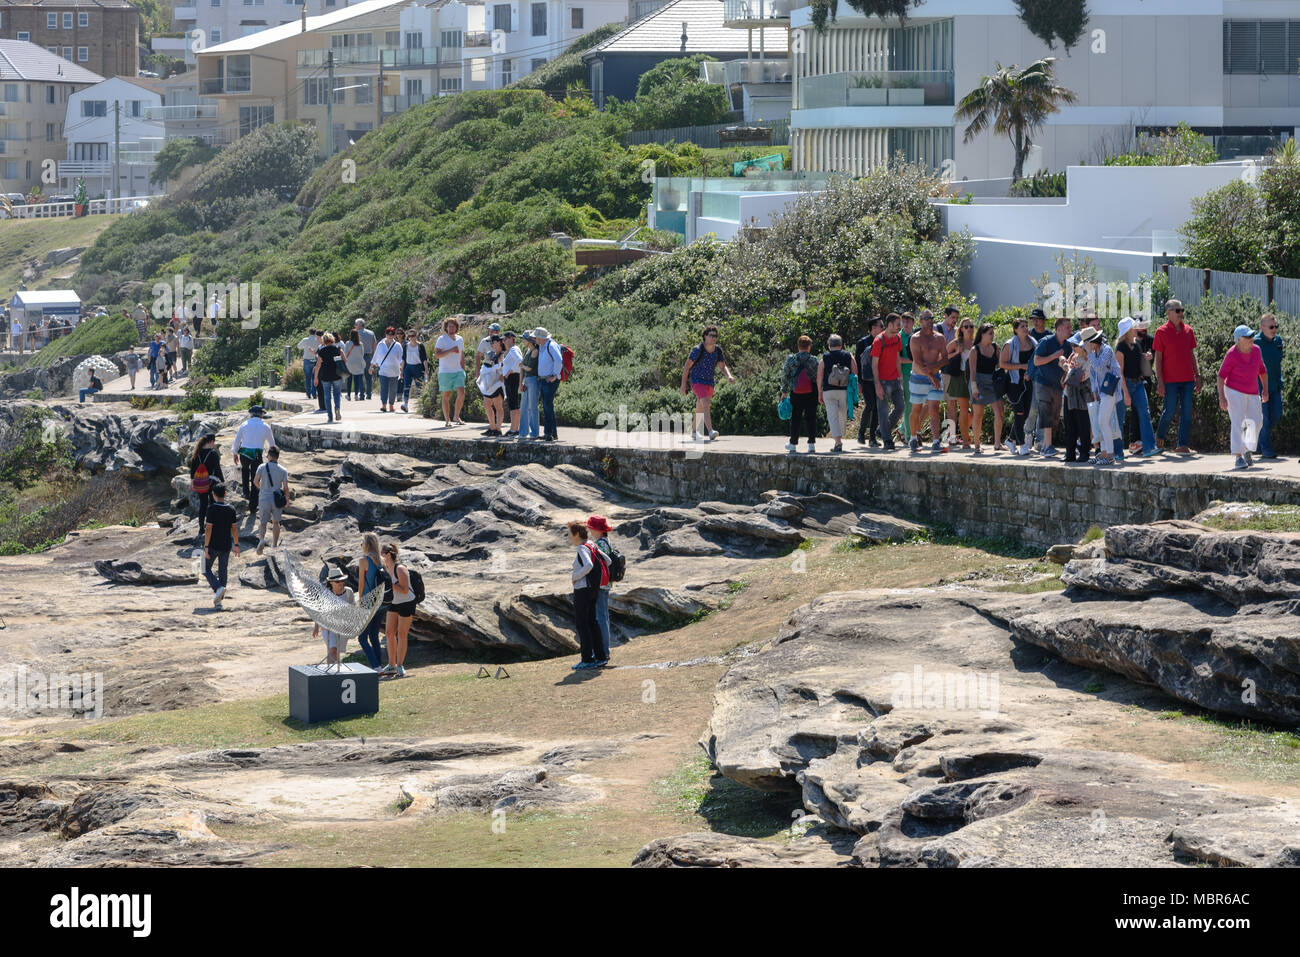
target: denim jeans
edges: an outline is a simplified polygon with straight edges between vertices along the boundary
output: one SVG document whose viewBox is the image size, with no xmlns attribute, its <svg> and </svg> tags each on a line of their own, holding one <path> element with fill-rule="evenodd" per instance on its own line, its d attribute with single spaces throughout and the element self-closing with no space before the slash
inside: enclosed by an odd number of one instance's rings
<svg viewBox="0 0 1300 957">
<path fill-rule="evenodd" d="M 554 382 L 539 378 L 538 387 L 540 391 L 543 409 L 543 422 L 544 436 L 557 437 L 558 430 L 554 410 L 554 400 L 559 384 L 558 377 Z"/>
<path fill-rule="evenodd" d="M 1258 446 L 1259 453 L 1262 457 L 1271 458 L 1276 454 L 1272 444 L 1271 435 L 1271 430 L 1280 420 L 1282 413 L 1282 386 L 1280 382 L 1269 381 L 1269 398 L 1262 408 L 1263 419 L 1259 435 Z"/>
<path fill-rule="evenodd" d="M 1112 427 L 1114 431 L 1113 451 L 1117 458 L 1123 458 L 1125 449 L 1124 436 L 1124 426 L 1127 410 L 1127 406 L 1123 399 L 1123 393 L 1117 388 L 1115 396 L 1115 406 Z"/>
<path fill-rule="evenodd" d="M 904 408 L 904 392 L 901 380 L 881 380 L 879 384 L 883 392 L 883 398 L 876 398 L 875 402 L 880 434 L 884 445 L 888 447 L 893 445 L 893 433 L 899 422 Z"/>
<path fill-rule="evenodd" d="M 604 652 L 603 657 L 607 660 L 611 641 L 609 614 L 609 604 L 610 588 L 599 588 L 596 603 L 596 613 L 597 625 L 601 635 Z"/>
<path fill-rule="evenodd" d="M 98 392 L 98 389 L 90 388 L 85 389 L 81 389 L 79 393 L 80 398 L 79 401 L 84 404 L 87 395 L 92 395 Z"/>
<path fill-rule="evenodd" d="M 370 400 L 373 395 L 373 374 L 370 370 L 373 356 L 373 352 L 365 354 L 364 358 L 365 364 L 365 369 L 363 373 L 365 388 L 365 399 Z"/>
<path fill-rule="evenodd" d="M 404 369 L 403 384 L 403 403 L 408 405 L 412 386 L 415 382 L 423 382 L 425 377 L 423 364 L 416 363 L 414 364 L 406 364 Z M 419 390 L 417 387 L 416 393 L 418 401 L 419 395 Z"/>
<path fill-rule="evenodd" d="M 395 404 L 396 400 L 399 396 L 401 390 L 400 387 L 401 381 L 400 377 L 394 376 L 387 376 L 380 374 L 380 384 L 381 406 L 386 407 L 391 404 Z"/>
<path fill-rule="evenodd" d="M 1126 381 L 1140 433 L 1143 453 L 1150 452 L 1155 446 L 1155 438 L 1149 412 L 1148 401 L 1144 381 L 1140 379 L 1128 379 Z"/>
<path fill-rule="evenodd" d="M 316 398 L 316 392 L 314 378 L 315 360 L 311 360 L 303 359 L 303 367 L 305 379 L 305 394 L 307 398 Z"/>
<path fill-rule="evenodd" d="M 1178 439 L 1177 447 L 1188 447 L 1190 440 L 1190 431 L 1193 397 L 1193 382 L 1165 383 L 1165 403 L 1156 432 L 1157 437 L 1163 442 L 1168 431 L 1175 409 L 1179 411 Z"/>
<path fill-rule="evenodd" d="M 226 586 L 227 580 L 230 551 L 218 551 L 214 550 L 210 552 L 211 557 L 205 560 L 204 569 L 204 576 L 214 593 L 220 588 Z M 213 575 L 212 568 L 215 562 L 217 569 L 217 573 Z"/>
<path fill-rule="evenodd" d="M 332 422 L 334 416 L 340 414 L 341 394 L 341 384 L 339 380 L 322 380 L 319 384 L 326 410 Z"/>
<path fill-rule="evenodd" d="M 520 437 L 530 436 L 534 438 L 539 437 L 539 393 L 538 378 L 533 375 L 522 380 L 524 388 L 521 395 Z"/>
<path fill-rule="evenodd" d="M 372 618 L 370 622 L 358 637 L 362 650 L 366 657 L 369 666 L 373 669 L 377 668 L 383 663 L 382 651 L 379 638 L 382 623 L 387 615 L 378 611 Z"/>
</svg>

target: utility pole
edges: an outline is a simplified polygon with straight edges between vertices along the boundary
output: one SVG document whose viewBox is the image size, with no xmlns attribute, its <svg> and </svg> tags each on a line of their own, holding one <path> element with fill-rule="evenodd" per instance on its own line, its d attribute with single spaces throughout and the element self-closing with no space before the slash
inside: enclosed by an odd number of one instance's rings
<svg viewBox="0 0 1300 957">
<path fill-rule="evenodd" d="M 333 114 L 333 105 L 335 78 L 333 50 L 330 50 L 327 55 L 327 66 L 328 72 L 326 105 L 327 111 L 326 150 L 325 154 L 327 158 L 334 154 L 334 138 L 332 118 Z"/>
<path fill-rule="evenodd" d="M 379 54 L 379 64 L 377 82 L 376 100 L 377 108 L 377 119 L 375 127 L 376 130 L 382 126 L 383 116 L 383 104 L 382 104 L 384 85 L 384 50 L 382 47 Z M 397 67 L 396 61 L 394 66 Z"/>
<path fill-rule="evenodd" d="M 114 100 L 114 154 L 113 171 L 114 181 L 111 195 L 116 198 L 120 198 L 120 101 Z"/>
</svg>

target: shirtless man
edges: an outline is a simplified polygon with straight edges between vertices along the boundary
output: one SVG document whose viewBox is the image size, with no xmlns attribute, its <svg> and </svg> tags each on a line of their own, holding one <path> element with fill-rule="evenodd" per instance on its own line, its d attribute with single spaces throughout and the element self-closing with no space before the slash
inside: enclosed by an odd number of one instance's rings
<svg viewBox="0 0 1300 957">
<path fill-rule="evenodd" d="M 946 340 L 943 334 L 935 329 L 933 315 L 928 309 L 920 315 L 920 329 L 912 334 L 910 341 L 912 368 L 909 380 L 909 390 L 913 406 L 910 425 L 911 435 L 909 446 L 912 452 L 920 451 L 920 432 L 924 417 L 928 413 L 933 436 L 932 451 L 939 452 L 942 446 L 942 435 L 940 407 L 943 399 L 942 384 L 940 372 L 946 357 Z"/>
</svg>

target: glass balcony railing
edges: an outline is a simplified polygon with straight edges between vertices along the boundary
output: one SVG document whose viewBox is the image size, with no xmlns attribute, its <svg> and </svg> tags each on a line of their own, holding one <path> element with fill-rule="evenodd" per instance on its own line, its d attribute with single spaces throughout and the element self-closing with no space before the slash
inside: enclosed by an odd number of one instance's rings
<svg viewBox="0 0 1300 957">
<path fill-rule="evenodd" d="M 701 62 L 701 79 L 706 83 L 730 85 L 741 83 L 773 83 L 790 82 L 792 70 L 788 59 L 740 60 L 729 61 L 709 61 Z"/>
<path fill-rule="evenodd" d="M 382 97 L 381 108 L 384 115 L 393 115 L 424 104 L 432 98 L 430 94 L 406 94 L 404 95 L 387 95 Z"/>
<path fill-rule="evenodd" d="M 188 120 L 215 119 L 217 115 L 217 107 L 213 105 L 194 105 L 157 106 L 145 108 L 143 118 L 150 121 L 175 121 Z"/>
<path fill-rule="evenodd" d="M 303 50 L 297 51 L 297 67 L 302 68 L 317 68 L 326 66 L 332 52 L 334 66 L 357 65 L 378 65 L 381 53 L 389 49 L 375 46 L 347 47 Z"/>
<path fill-rule="evenodd" d="M 881 71 L 877 72 L 844 72 L 801 78 L 798 84 L 798 109 L 809 109 L 856 106 L 954 106 L 954 81 L 952 71 Z"/>
<path fill-rule="evenodd" d="M 725 25 L 740 27 L 755 25 L 760 26 L 773 21 L 788 21 L 793 7 L 797 5 L 795 0 L 723 0 L 723 20 Z"/>
<path fill-rule="evenodd" d="M 392 69 L 426 67 L 436 67 L 441 61 L 440 48 L 436 47 L 423 48 L 385 49 L 382 54 L 382 61 L 385 69 Z M 457 49 L 457 60 L 460 53 Z"/>
</svg>

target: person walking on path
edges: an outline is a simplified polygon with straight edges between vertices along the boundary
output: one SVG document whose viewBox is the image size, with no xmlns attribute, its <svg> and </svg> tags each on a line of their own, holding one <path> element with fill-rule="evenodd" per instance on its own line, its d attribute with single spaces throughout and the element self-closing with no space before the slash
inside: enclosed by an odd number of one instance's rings
<svg viewBox="0 0 1300 957">
<path fill-rule="evenodd" d="M 229 559 L 232 551 L 236 557 L 240 554 L 236 511 L 225 502 L 226 488 L 223 482 L 217 481 L 212 484 L 211 491 L 214 501 L 209 511 L 204 540 L 204 576 L 213 592 L 213 606 L 219 609 L 227 589 Z"/>
<path fill-rule="evenodd" d="M 276 445 L 272 431 L 264 420 L 265 410 L 261 405 L 254 405 L 249 410 L 249 416 L 238 428 L 232 444 L 235 460 L 240 468 L 243 493 L 247 502 L 250 520 L 257 511 L 257 490 L 253 484 L 254 477 L 263 460 L 264 450 Z"/>
<path fill-rule="evenodd" d="M 148 356 L 146 364 L 149 372 L 150 380 L 150 388 L 155 389 L 158 384 L 158 376 L 157 357 L 161 348 L 158 335 L 154 334 L 150 338 L 148 342 Z"/>
<path fill-rule="evenodd" d="M 366 397 L 365 375 L 366 371 L 366 356 L 360 333 L 354 328 L 349 334 L 348 340 L 343 346 L 344 365 L 347 371 L 345 395 L 349 400 L 360 401 Z"/>
<path fill-rule="evenodd" d="M 371 531 L 362 535 L 362 555 L 358 562 L 358 589 L 362 599 L 386 581 L 387 573 L 383 564 L 378 536 Z M 381 668 L 383 657 L 379 636 L 381 628 L 385 625 L 389 606 L 382 604 L 358 637 L 370 668 L 377 670 Z"/>
<path fill-rule="evenodd" d="M 126 370 L 130 385 L 130 390 L 134 391 L 136 387 L 136 377 L 140 369 L 140 357 L 136 350 L 134 344 L 128 348 L 125 360 Z"/>
<path fill-rule="evenodd" d="M 588 540 L 589 536 L 587 527 L 578 521 L 568 524 L 569 540 L 576 550 L 571 572 L 575 625 L 580 647 L 580 660 L 572 670 L 585 670 L 604 667 L 608 662 L 608 649 L 602 646 L 602 638 L 596 616 L 596 606 L 599 590 L 605 576 L 602 563 L 596 555 L 594 546 Z"/>
<path fill-rule="evenodd" d="M 1230 416 L 1230 451 L 1235 457 L 1235 469 L 1249 468 L 1253 465 L 1252 452 L 1256 449 L 1263 419 L 1262 407 L 1270 397 L 1270 379 L 1260 348 L 1255 342 L 1255 334 L 1247 325 L 1239 325 L 1233 332 L 1235 344 L 1229 348 L 1220 366 L 1217 377 L 1219 407 Z"/>
<path fill-rule="evenodd" d="M 319 348 L 321 344 L 319 330 L 313 329 L 296 345 L 302 354 L 302 362 L 304 374 L 305 394 L 308 399 L 316 398 L 316 382 L 315 369 L 317 362 Z"/>
<path fill-rule="evenodd" d="M 892 313 L 887 317 L 883 332 L 875 337 L 870 350 L 870 362 L 874 387 L 874 399 L 875 415 L 885 451 L 890 452 L 895 451 L 894 433 L 904 409 L 901 373 L 903 340 L 900 334 L 901 316 Z"/>
<path fill-rule="evenodd" d="M 1078 336 L 1088 357 L 1091 388 L 1098 404 L 1097 415 L 1098 430 L 1096 464 L 1101 466 L 1117 464 L 1117 456 L 1122 456 L 1122 434 L 1119 427 L 1120 417 L 1117 410 L 1120 403 L 1129 404 L 1123 369 L 1113 350 L 1105 342 L 1102 332 L 1094 325 L 1084 325 Z"/>
<path fill-rule="evenodd" d="M 946 349 L 946 339 L 935 327 L 932 314 L 927 310 L 921 314 L 921 327 L 911 338 L 909 343 L 913 366 L 909 384 L 913 405 L 912 436 L 909 445 L 912 452 L 918 452 L 924 421 L 928 416 L 932 432 L 932 452 L 940 452 L 942 447 L 941 405 L 943 400 L 941 371 Z"/>
<path fill-rule="evenodd" d="M 408 337 L 405 346 L 403 381 L 403 395 L 402 412 L 408 412 L 411 393 L 414 385 L 417 402 L 424 383 L 427 378 L 428 362 L 426 347 L 413 330 Z"/>
<path fill-rule="evenodd" d="M 179 339 L 182 374 L 188 376 L 193 357 L 195 345 L 194 336 L 186 323 L 182 322 L 179 335 Z"/>
<path fill-rule="evenodd" d="M 801 423 L 806 434 L 809 454 L 815 452 L 818 401 L 816 385 L 818 377 L 818 361 L 811 355 L 812 339 L 806 335 L 801 335 L 798 340 L 798 350 L 786 358 L 782 371 L 780 387 L 782 400 L 789 398 L 792 406 L 789 441 L 786 445 L 787 451 L 796 452 Z"/>
<path fill-rule="evenodd" d="M 464 423 L 461 417 L 465 396 L 466 383 L 464 341 L 459 332 L 460 324 L 455 318 L 447 317 L 442 324 L 442 333 L 435 343 L 435 357 L 438 361 L 438 385 L 445 429 Z M 454 420 L 450 399 L 455 393 Z"/>
<path fill-rule="evenodd" d="M 825 406 L 830 433 L 834 443 L 831 452 L 836 454 L 844 452 L 842 442 L 845 430 L 848 410 L 847 392 L 850 376 L 857 375 L 856 362 L 851 354 L 843 349 L 843 340 L 837 333 L 828 337 L 827 350 L 819 361 L 817 379 L 820 404 Z"/>
<path fill-rule="evenodd" d="M 718 329 L 712 325 L 703 330 L 700 344 L 692 349 L 684 365 L 681 388 L 684 395 L 694 393 L 696 402 L 692 439 L 698 441 L 702 434 L 709 442 L 716 439 L 719 433 L 713 426 L 711 418 L 711 404 L 715 389 L 716 371 L 720 368 L 730 383 L 736 380 L 727 365 L 723 351 L 718 344 Z"/>
<path fill-rule="evenodd" d="M 374 333 L 365 327 L 365 320 L 358 317 L 354 322 L 354 326 L 362 345 L 364 361 L 364 382 L 365 388 L 364 399 L 371 400 L 373 393 L 372 362 L 377 343 L 377 339 Z"/>
<path fill-rule="evenodd" d="M 600 632 L 603 652 L 597 659 L 597 665 L 607 664 L 611 645 L 611 632 L 609 614 L 609 602 L 612 580 L 610 572 L 613 561 L 613 549 L 607 535 L 613 530 L 604 516 L 591 515 L 586 522 L 591 542 L 595 548 L 595 557 L 603 564 L 602 581 L 597 593 L 595 612 L 597 626 Z"/>
<path fill-rule="evenodd" d="M 224 483 L 224 476 L 221 464 L 220 456 L 215 447 L 216 438 L 214 433 L 205 431 L 199 438 L 189 464 L 191 489 L 198 498 L 199 537 L 203 538 L 205 531 L 207 514 L 212 504 L 212 486 L 219 482 Z"/>
<path fill-rule="evenodd" d="M 391 579 L 392 597 L 386 619 L 386 638 L 389 664 L 380 669 L 380 674 L 395 678 L 405 677 L 404 661 L 407 651 L 408 637 L 417 603 L 407 567 L 399 562 L 399 545 L 389 542 L 380 549 L 384 567 Z"/>
<path fill-rule="evenodd" d="M 396 400 L 399 394 L 404 363 L 404 346 L 397 340 L 395 327 L 390 326 L 385 329 L 384 339 L 377 345 L 371 369 L 379 375 L 381 403 L 380 412 L 396 412 Z"/>
<path fill-rule="evenodd" d="M 519 433 L 520 439 L 536 439 L 540 437 L 540 392 L 537 373 L 539 356 L 534 334 L 536 330 L 529 330 L 523 334 L 524 345 L 521 349 L 520 375 L 521 373 L 520 398 L 521 403 Z"/>
<path fill-rule="evenodd" d="M 1132 409 L 1141 441 L 1136 448 L 1145 458 L 1157 455 L 1154 432 L 1150 416 L 1144 373 L 1146 354 L 1140 341 L 1138 321 L 1131 317 L 1125 317 L 1118 323 L 1118 335 L 1115 351 L 1121 363 L 1127 396 L 1126 409 Z M 1126 413 L 1120 421 L 1128 421 Z"/>
<path fill-rule="evenodd" d="M 340 373 L 338 363 L 341 353 L 332 334 L 325 333 L 317 353 L 317 359 L 314 372 L 316 389 L 323 399 L 329 424 L 341 419 L 341 406 Z"/>
<path fill-rule="evenodd" d="M 338 664 L 346 652 L 348 636 L 323 628 L 317 622 L 313 629 L 313 637 L 323 637 L 327 648 L 326 663 L 333 665 Z M 355 596 L 353 590 L 347 586 L 347 576 L 341 569 L 333 568 L 327 578 L 327 584 L 332 594 L 342 604 L 351 605 L 355 604 Z"/>
<path fill-rule="evenodd" d="M 1285 343 L 1277 333 L 1278 321 L 1275 314 L 1267 313 L 1261 317 L 1260 331 L 1253 340 L 1260 350 L 1267 377 L 1266 397 L 1262 401 L 1262 424 L 1259 431 L 1258 450 L 1260 459 L 1276 459 L 1277 455 L 1272 442 L 1272 430 L 1279 422 L 1283 413 L 1282 396 L 1283 390 L 1281 364 Z"/>
<path fill-rule="evenodd" d="M 1166 302 L 1166 322 L 1157 329 L 1154 339 L 1155 368 L 1158 395 L 1164 398 L 1164 406 L 1156 432 L 1157 446 L 1162 447 L 1176 410 L 1178 415 L 1178 444 L 1175 450 L 1176 454 L 1190 454 L 1190 433 L 1193 399 L 1193 393 L 1201 391 L 1202 383 L 1194 352 L 1197 342 L 1194 331 L 1184 321 L 1185 309 L 1181 301 L 1172 298 Z"/>
<path fill-rule="evenodd" d="M 272 547 L 278 547 L 280 540 L 282 512 L 289 502 L 291 497 L 287 471 L 279 463 L 280 450 L 273 446 L 267 452 L 267 461 L 259 466 L 254 478 L 254 484 L 258 490 L 258 515 L 260 523 L 258 531 L 256 552 L 259 556 L 263 554 L 268 523 L 272 525 Z"/>
<path fill-rule="evenodd" d="M 555 397 L 560 383 L 563 370 L 563 355 L 559 344 L 552 340 L 546 327 L 538 327 L 533 331 L 538 348 L 538 387 L 542 404 L 542 441 L 553 442 L 558 440 L 558 428 L 554 407 Z"/>
<path fill-rule="evenodd" d="M 975 454 L 982 454 L 982 430 L 985 408 L 991 406 L 993 411 L 994 450 L 1002 448 L 1002 435 L 1004 424 L 1004 402 L 998 391 L 997 385 L 1000 354 L 995 338 L 995 326 L 991 323 L 982 323 L 977 330 L 968 366 L 968 382 L 972 403 L 972 430 Z"/>
</svg>

